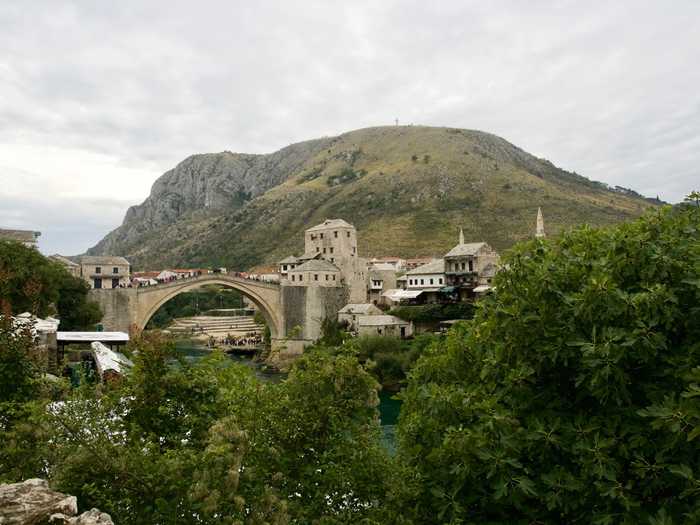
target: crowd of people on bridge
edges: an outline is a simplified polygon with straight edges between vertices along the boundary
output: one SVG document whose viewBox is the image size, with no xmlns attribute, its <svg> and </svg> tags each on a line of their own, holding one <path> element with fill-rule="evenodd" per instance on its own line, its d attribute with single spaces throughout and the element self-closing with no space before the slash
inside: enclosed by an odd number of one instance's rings
<svg viewBox="0 0 700 525">
<path fill-rule="evenodd" d="M 187 279 L 195 279 L 204 275 L 215 274 L 226 274 L 238 278 L 259 281 L 265 281 L 257 275 L 252 275 L 246 272 L 229 272 L 224 268 L 216 268 L 214 269 L 167 270 L 158 272 L 154 271 L 146 272 L 135 272 L 130 280 L 128 284 L 121 283 L 118 287 L 125 288 L 131 288 L 152 286 L 156 286 L 160 284 L 166 284 Z"/>
<path fill-rule="evenodd" d="M 217 338 L 213 336 L 210 336 L 207 344 L 209 348 L 213 348 L 220 346 L 236 348 L 251 348 L 260 346 L 263 342 L 262 335 L 258 332 L 248 332 L 243 335 L 237 335 L 227 334 L 226 336 Z"/>
</svg>

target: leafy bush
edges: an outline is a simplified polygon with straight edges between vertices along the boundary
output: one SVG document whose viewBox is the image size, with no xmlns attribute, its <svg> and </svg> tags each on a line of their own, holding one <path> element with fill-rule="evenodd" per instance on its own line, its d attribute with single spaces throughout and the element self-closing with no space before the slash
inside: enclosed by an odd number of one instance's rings
<svg viewBox="0 0 700 525">
<path fill-rule="evenodd" d="M 672 523 L 700 522 L 700 298 L 700 210 L 677 212 L 665 210 L 629 224 L 599 231 L 583 227 L 552 241 L 533 241 L 518 247 L 509 255 L 495 281 L 496 293 L 480 302 L 475 320 L 454 330 L 441 345 L 418 362 L 409 380 L 399 426 L 401 456 L 422 481 L 411 505 L 422 522 L 479 523 Z"/>
<path fill-rule="evenodd" d="M 100 320 L 102 315 L 97 304 L 87 300 L 89 286 L 81 279 L 70 274 L 59 264 L 41 255 L 36 249 L 27 247 L 18 242 L 0 241 L 0 297 L 10 306 L 14 314 L 29 312 L 38 316 L 57 315 L 61 318 L 61 330 L 77 330 L 89 328 Z"/>
<path fill-rule="evenodd" d="M 391 309 L 389 313 L 406 321 L 421 322 L 438 322 L 443 320 L 462 319 L 471 319 L 474 314 L 474 304 L 466 302 L 458 303 L 434 304 L 407 306 L 398 306 Z"/>
</svg>

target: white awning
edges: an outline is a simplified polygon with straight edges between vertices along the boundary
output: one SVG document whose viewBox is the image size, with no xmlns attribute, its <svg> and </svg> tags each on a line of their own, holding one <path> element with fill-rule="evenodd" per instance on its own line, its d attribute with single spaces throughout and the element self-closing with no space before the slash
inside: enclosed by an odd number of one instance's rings
<svg viewBox="0 0 700 525">
<path fill-rule="evenodd" d="M 474 293 L 483 293 L 490 290 L 491 288 L 491 286 L 487 285 L 480 285 L 476 287 L 473 290 Z"/>
<path fill-rule="evenodd" d="M 134 363 L 121 353 L 113 351 L 101 343 L 99 342 L 93 342 L 91 345 L 93 355 L 98 373 L 102 376 L 107 371 L 113 371 L 119 374 L 122 374 L 132 368 Z"/>
<path fill-rule="evenodd" d="M 383 293 L 382 296 L 386 297 L 393 301 L 396 301 L 408 299 L 413 299 L 421 295 L 425 290 L 409 290 L 395 289 L 391 289 Z"/>
<path fill-rule="evenodd" d="M 59 332 L 57 334 L 57 342 L 81 342 L 90 343 L 98 341 L 101 342 L 122 342 L 124 343 L 129 341 L 129 334 L 122 332 Z"/>
</svg>

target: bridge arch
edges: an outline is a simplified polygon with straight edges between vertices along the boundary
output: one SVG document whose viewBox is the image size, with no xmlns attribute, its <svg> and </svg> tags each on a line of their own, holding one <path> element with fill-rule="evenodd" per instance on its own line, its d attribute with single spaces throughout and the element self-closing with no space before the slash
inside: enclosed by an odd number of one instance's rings
<svg viewBox="0 0 700 525">
<path fill-rule="evenodd" d="M 193 290 L 202 286 L 212 284 L 224 286 L 239 291 L 256 305 L 265 318 L 270 329 L 272 339 L 284 338 L 284 327 L 281 316 L 279 285 L 252 281 L 247 283 L 246 279 L 230 277 L 225 274 L 214 274 L 201 277 L 139 289 L 139 310 L 140 314 L 136 324 L 139 330 L 143 331 L 150 320 L 160 307 L 181 293 Z"/>
</svg>

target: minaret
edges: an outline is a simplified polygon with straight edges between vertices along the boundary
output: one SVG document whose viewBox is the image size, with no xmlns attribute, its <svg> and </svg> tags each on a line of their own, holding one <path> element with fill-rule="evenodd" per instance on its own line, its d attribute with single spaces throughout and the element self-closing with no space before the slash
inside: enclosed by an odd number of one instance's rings
<svg viewBox="0 0 700 525">
<path fill-rule="evenodd" d="M 460 227 L 459 244 L 461 245 L 465 244 L 464 234 L 463 233 L 463 229 L 461 228 Z"/>
<path fill-rule="evenodd" d="M 535 237 L 538 238 L 543 238 L 546 236 L 544 228 L 544 224 L 542 212 L 540 207 L 538 207 L 537 219 L 536 226 L 536 230 Z"/>
</svg>

